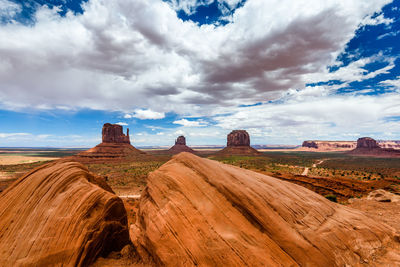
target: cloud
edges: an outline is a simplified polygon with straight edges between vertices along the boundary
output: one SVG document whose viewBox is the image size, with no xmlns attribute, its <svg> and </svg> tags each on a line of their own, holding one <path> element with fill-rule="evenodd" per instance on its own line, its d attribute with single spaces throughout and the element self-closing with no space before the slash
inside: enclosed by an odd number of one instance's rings
<svg viewBox="0 0 400 267">
<path fill-rule="evenodd" d="M 370 136 L 383 139 L 388 138 L 400 138 L 400 122 L 387 118 L 399 118 L 400 114 L 400 95 L 396 93 L 387 94 L 379 96 L 363 95 L 333 95 L 300 97 L 293 93 L 286 101 L 266 104 L 257 106 L 237 108 L 227 115 L 214 117 L 217 126 L 226 129 L 252 129 L 259 136 L 255 139 L 267 143 L 277 143 L 300 144 L 303 139 L 348 140 L 354 140 L 349 134 Z"/>
<path fill-rule="evenodd" d="M 352 37 L 361 23 L 387 23 L 384 17 L 377 16 L 369 22 L 365 22 L 365 18 L 379 11 L 390 0 L 362 1 L 315 0 L 283 1 L 261 0 L 249 0 L 232 15 L 231 22 L 224 26 L 205 25 L 199 26 L 192 22 L 179 20 L 172 5 L 160 0 L 113 1 L 91 0 L 83 5 L 84 13 L 76 16 L 69 12 L 63 18 L 53 9 L 43 6 L 38 9 L 35 16 L 36 24 L 29 27 L 16 23 L 0 25 L 0 87 L 0 106 L 4 109 L 56 109 L 60 107 L 74 109 L 85 108 L 101 110 L 121 111 L 138 119 L 155 119 L 164 118 L 166 112 L 174 112 L 183 115 L 214 115 L 219 107 L 232 107 L 276 98 L 284 91 L 290 89 L 303 89 L 312 73 L 324 73 L 326 66 L 334 64 L 337 56 Z M 187 5 L 189 11 L 200 1 L 178 1 Z M 233 6 L 236 0 L 224 1 Z"/>
<path fill-rule="evenodd" d="M 400 76 L 398 76 L 397 79 L 391 80 L 389 80 L 381 81 L 380 84 L 387 85 L 393 87 L 398 90 L 399 93 L 400 91 Z"/>
<path fill-rule="evenodd" d="M 165 118 L 165 113 L 161 112 L 156 112 L 149 109 L 138 109 L 132 114 L 126 114 L 125 113 L 124 118 L 128 119 L 131 118 L 146 119 L 153 119 L 151 120 L 161 119 Z"/>
<path fill-rule="evenodd" d="M 128 126 L 128 124 L 124 122 L 117 122 L 116 124 L 123 126 Z"/>
<path fill-rule="evenodd" d="M 29 133 L 0 133 L 0 138 L 11 138 L 20 137 L 31 136 L 31 134 Z"/>
<path fill-rule="evenodd" d="M 12 20 L 15 16 L 18 13 L 22 11 L 21 6 L 13 2 L 6 0 L 0 0 L 0 22 L 4 22 L 8 20 Z"/>
<path fill-rule="evenodd" d="M 356 81 L 358 82 L 366 80 L 371 79 L 381 74 L 387 74 L 395 67 L 395 63 L 396 58 L 392 57 L 385 57 L 379 53 L 379 54 L 369 57 L 359 59 L 352 62 L 346 66 L 342 67 L 335 71 L 329 72 L 327 69 L 322 72 L 312 73 L 306 75 L 309 82 L 325 82 L 333 80 L 340 81 L 344 83 L 338 86 L 334 84 L 333 88 L 336 89 L 346 86 L 350 83 Z M 370 72 L 366 69 L 366 65 L 377 62 L 382 63 L 386 63 L 386 66 L 376 70 Z"/>
<path fill-rule="evenodd" d="M 175 121 L 174 120 L 173 124 L 178 124 L 187 127 L 203 127 L 208 125 L 209 124 L 205 121 L 201 119 L 197 120 L 193 120 L 182 119 Z"/>
</svg>

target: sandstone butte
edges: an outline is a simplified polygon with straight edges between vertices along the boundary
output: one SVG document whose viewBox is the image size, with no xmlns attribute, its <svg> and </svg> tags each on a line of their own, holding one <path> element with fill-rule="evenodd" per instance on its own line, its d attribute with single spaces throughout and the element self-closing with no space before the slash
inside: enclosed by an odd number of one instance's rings
<svg viewBox="0 0 400 267">
<path fill-rule="evenodd" d="M 367 262 L 373 266 L 400 266 L 400 250 L 399 237 L 391 227 L 370 218 L 360 211 L 331 202 L 323 197 L 303 187 L 244 169 L 201 158 L 189 153 L 181 153 L 149 175 L 147 187 L 140 200 L 137 223 L 131 226 L 130 235 L 139 255 L 144 259 L 153 259 L 156 265 L 177 266 L 364 266 Z"/>
<path fill-rule="evenodd" d="M 400 157 L 400 151 L 392 148 L 382 148 L 378 142 L 372 138 L 368 137 L 362 137 L 357 140 L 357 144 L 356 148 L 348 152 L 349 154 L 365 156 L 390 157 Z"/>
<path fill-rule="evenodd" d="M 137 149 L 130 144 L 129 129 L 127 129 L 127 134 L 123 134 L 123 127 L 120 125 L 107 123 L 103 125 L 102 132 L 102 142 L 96 146 L 84 152 L 79 153 L 75 159 L 78 161 L 84 162 L 98 159 L 99 160 L 108 160 L 125 158 L 129 157 L 146 156 L 146 153 L 142 151 Z"/>
<path fill-rule="evenodd" d="M 246 130 L 233 130 L 232 132 L 227 135 L 227 147 L 226 147 L 220 151 L 217 152 L 217 154 L 226 155 L 255 155 L 260 154 L 260 152 L 250 146 L 250 137 Z"/>
<path fill-rule="evenodd" d="M 82 164 L 70 162 L 52 162 L 33 170 L 22 177 L 0 194 L 0 266 L 86 266 L 91 263 L 99 256 L 105 256 L 113 250 L 119 250 L 125 245 L 130 243 L 126 212 L 122 200 L 115 195 L 105 181 L 89 173 Z"/>
<path fill-rule="evenodd" d="M 175 145 L 171 147 L 171 148 L 167 151 L 172 154 L 177 154 L 181 152 L 186 152 L 195 153 L 191 148 L 186 145 L 186 140 L 184 136 L 179 136 L 175 141 Z"/>
</svg>

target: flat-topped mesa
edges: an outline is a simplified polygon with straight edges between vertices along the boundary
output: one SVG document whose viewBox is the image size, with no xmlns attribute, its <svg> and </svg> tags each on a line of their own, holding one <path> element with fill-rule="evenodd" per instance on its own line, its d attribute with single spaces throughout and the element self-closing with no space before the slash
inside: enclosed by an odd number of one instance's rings
<svg viewBox="0 0 400 267">
<path fill-rule="evenodd" d="M 351 154 L 365 156 L 387 157 L 400 157 L 400 151 L 392 148 L 382 148 L 378 142 L 372 138 L 368 137 L 362 137 L 357 140 L 357 147 L 353 150 L 349 152 Z"/>
<path fill-rule="evenodd" d="M 186 140 L 184 136 L 180 136 L 176 139 L 175 144 L 176 145 L 186 145 Z"/>
<path fill-rule="evenodd" d="M 233 130 L 232 132 L 228 134 L 227 139 L 227 145 L 228 147 L 245 146 L 250 146 L 250 137 L 246 130 Z"/>
<path fill-rule="evenodd" d="M 316 148 L 316 149 L 318 148 L 318 144 L 314 141 L 305 141 L 302 143 L 302 147 L 312 148 Z"/>
<path fill-rule="evenodd" d="M 103 125 L 102 132 L 102 142 L 105 143 L 125 143 L 130 144 L 129 132 L 129 128 L 128 127 L 127 132 L 126 136 L 123 132 L 123 127 L 120 125 L 107 123 Z"/>
<path fill-rule="evenodd" d="M 361 148 L 374 149 L 380 148 L 380 147 L 377 142 L 373 138 L 367 137 L 362 137 L 357 140 L 357 148 Z"/>
<path fill-rule="evenodd" d="M 300 149 L 308 149 L 320 151 L 343 151 L 350 150 L 356 148 L 356 142 L 354 141 L 333 141 L 313 140 L 307 140 L 302 143 L 302 148 Z"/>
</svg>

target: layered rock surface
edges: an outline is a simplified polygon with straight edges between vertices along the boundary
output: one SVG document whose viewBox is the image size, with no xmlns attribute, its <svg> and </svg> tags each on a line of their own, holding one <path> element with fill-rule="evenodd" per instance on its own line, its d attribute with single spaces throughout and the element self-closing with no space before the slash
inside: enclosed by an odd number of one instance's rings
<svg viewBox="0 0 400 267">
<path fill-rule="evenodd" d="M 152 258 L 158 265 L 175 266 L 344 266 L 358 266 L 365 262 L 371 262 L 390 253 L 400 258 L 399 245 L 395 240 L 394 230 L 367 217 L 361 212 L 331 202 L 323 197 L 300 186 L 247 170 L 198 157 L 189 153 L 181 153 L 149 175 L 147 187 L 141 197 L 136 225 L 131 226 L 131 238 L 142 258 Z"/>
<path fill-rule="evenodd" d="M 0 194 L 0 266 L 86 266 L 92 262 L 99 256 L 105 256 L 113 250 L 120 250 L 125 244 L 130 244 L 126 213 L 122 200 L 113 194 L 111 188 L 100 178 L 93 176 L 82 164 L 71 162 L 54 162 L 35 169 L 22 177 Z"/>
<path fill-rule="evenodd" d="M 186 140 L 184 136 L 180 136 L 176 139 L 175 144 L 175 145 L 171 147 L 168 151 L 169 153 L 173 154 L 177 154 L 181 152 L 187 152 L 194 153 L 194 152 L 191 148 L 186 145 Z"/>
<path fill-rule="evenodd" d="M 227 135 L 227 147 L 218 152 L 218 154 L 234 155 L 235 154 L 250 154 L 255 155 L 260 153 L 255 149 L 250 146 L 250 137 L 246 130 L 233 130 L 232 132 Z"/>
</svg>

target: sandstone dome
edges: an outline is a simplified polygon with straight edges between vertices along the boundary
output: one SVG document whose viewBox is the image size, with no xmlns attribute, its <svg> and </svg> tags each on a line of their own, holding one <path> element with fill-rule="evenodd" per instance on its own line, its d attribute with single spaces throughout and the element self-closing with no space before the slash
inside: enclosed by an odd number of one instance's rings
<svg viewBox="0 0 400 267">
<path fill-rule="evenodd" d="M 87 266 L 100 256 L 105 256 L 112 251 L 119 251 L 125 244 L 130 244 L 126 212 L 122 200 L 115 195 L 107 184 L 102 179 L 91 174 L 83 165 L 73 162 L 58 162 L 50 163 L 35 169 L 22 177 L 0 194 L 0 266 Z"/>
<path fill-rule="evenodd" d="M 373 264 L 382 260 L 395 265 L 400 263 L 400 248 L 393 228 L 373 220 L 361 212 L 332 202 L 306 188 L 265 175 L 199 157 L 189 153 L 181 153 L 149 175 L 147 187 L 141 197 L 136 224 L 131 226 L 130 235 L 137 250 L 143 259 L 153 259 L 156 265 L 175 266 L 346 266 L 362 266 L 361 262 L 369 262 Z"/>
</svg>

